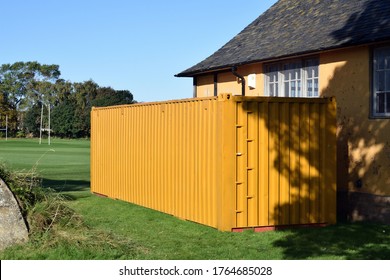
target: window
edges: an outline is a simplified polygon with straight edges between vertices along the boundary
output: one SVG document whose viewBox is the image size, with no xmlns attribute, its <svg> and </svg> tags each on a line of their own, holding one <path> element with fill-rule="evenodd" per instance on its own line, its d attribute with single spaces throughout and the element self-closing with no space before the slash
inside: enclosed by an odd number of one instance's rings
<svg viewBox="0 0 390 280">
<path fill-rule="evenodd" d="M 390 47 L 384 47 L 382 48 L 378 48 L 374 50 L 373 59 L 373 85 L 372 104 L 373 106 L 372 111 L 374 117 L 390 117 Z"/>
<path fill-rule="evenodd" d="M 290 97 L 319 97 L 318 80 L 319 73 L 318 68 L 319 63 L 317 59 L 306 59 L 304 60 L 290 61 L 271 64 L 265 66 L 265 96 Z"/>
</svg>

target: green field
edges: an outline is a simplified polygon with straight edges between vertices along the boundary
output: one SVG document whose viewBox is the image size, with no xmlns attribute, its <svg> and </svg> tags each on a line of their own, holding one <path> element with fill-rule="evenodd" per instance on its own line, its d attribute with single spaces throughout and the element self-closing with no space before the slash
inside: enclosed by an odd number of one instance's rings
<svg viewBox="0 0 390 280">
<path fill-rule="evenodd" d="M 390 226 L 371 224 L 341 224 L 320 228 L 310 228 L 258 233 L 248 231 L 241 233 L 220 232 L 209 227 L 186 221 L 155 211 L 124 202 L 95 196 L 89 193 L 89 140 L 68 140 L 54 139 L 50 147 L 46 143 L 39 145 L 37 139 L 27 140 L 11 139 L 7 142 L 0 138 L 0 159 L 13 169 L 22 170 L 37 169 L 43 178 L 43 186 L 52 188 L 66 195 L 68 205 L 82 217 L 83 225 L 75 228 L 61 228 L 42 234 L 32 234 L 29 242 L 23 245 L 11 247 L 0 253 L 0 259 L 179 259 L 233 259 L 270 259 L 274 260 L 299 259 L 390 259 Z"/>
<path fill-rule="evenodd" d="M 62 190 L 66 191 L 87 190 L 89 187 L 90 176 L 89 165 L 89 140 L 74 140 L 52 139 L 50 147 L 44 139 L 40 145 L 38 139 L 10 139 L 7 141 L 0 139 L 0 162 L 2 162 L 12 169 L 17 170 L 30 170 L 34 168 L 38 170 L 39 174 L 43 177 L 45 186 L 53 188 L 60 191 Z"/>
</svg>

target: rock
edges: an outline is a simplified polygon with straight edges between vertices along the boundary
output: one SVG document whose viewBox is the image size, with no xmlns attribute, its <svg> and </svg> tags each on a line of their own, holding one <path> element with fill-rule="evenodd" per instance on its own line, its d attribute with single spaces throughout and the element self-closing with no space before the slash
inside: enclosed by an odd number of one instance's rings
<svg viewBox="0 0 390 280">
<path fill-rule="evenodd" d="M 21 213 L 20 208 L 13 194 L 4 181 L 0 177 L 0 250 L 2 250 L 9 246 L 20 243 L 28 241 L 28 230 L 25 222 Z"/>
</svg>

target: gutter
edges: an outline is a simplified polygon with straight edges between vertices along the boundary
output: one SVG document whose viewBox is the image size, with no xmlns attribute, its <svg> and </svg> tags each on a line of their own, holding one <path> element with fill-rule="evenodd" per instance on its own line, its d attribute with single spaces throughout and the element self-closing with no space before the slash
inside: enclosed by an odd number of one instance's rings
<svg viewBox="0 0 390 280">
<path fill-rule="evenodd" d="M 237 77 L 241 80 L 242 88 L 242 96 L 245 96 L 245 81 L 244 77 L 236 72 L 237 71 L 237 67 L 235 66 L 234 65 L 231 69 L 232 74 Z"/>
</svg>

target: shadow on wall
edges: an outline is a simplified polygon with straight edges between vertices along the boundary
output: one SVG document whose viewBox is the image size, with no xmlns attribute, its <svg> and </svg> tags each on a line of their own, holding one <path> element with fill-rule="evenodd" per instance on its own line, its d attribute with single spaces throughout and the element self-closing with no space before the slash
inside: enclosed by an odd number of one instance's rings
<svg viewBox="0 0 390 280">
<path fill-rule="evenodd" d="M 274 220 L 278 225 L 294 224 L 332 223 L 336 217 L 336 205 L 333 199 L 336 195 L 335 176 L 335 132 L 335 107 L 325 114 L 325 108 L 335 106 L 333 102 L 329 104 L 307 103 L 295 104 L 291 107 L 283 107 L 278 111 L 271 113 L 268 122 L 268 131 L 270 141 L 275 148 L 270 149 L 271 177 L 274 169 L 278 171 L 277 178 L 269 185 L 270 191 L 276 187 L 280 198 L 279 205 L 269 206 L 275 208 L 270 211 L 270 220 Z M 275 110 L 270 107 L 270 111 Z"/>
<path fill-rule="evenodd" d="M 390 222 L 390 180 L 388 174 L 390 167 L 390 120 L 369 118 L 371 102 L 369 48 L 363 47 L 358 50 L 350 49 L 333 57 L 329 55 L 327 63 L 337 65 L 326 87 L 322 89 L 322 96 L 327 97 L 335 96 L 337 103 L 337 207 L 338 221 L 359 221 L 366 220 L 384 222 Z M 303 229 L 292 231 L 285 239 L 273 242 L 277 246 L 283 248 L 286 259 L 326 258 L 337 254 L 341 259 L 386 259 L 390 257 L 388 242 L 388 230 L 379 225 L 359 224 L 340 224 L 318 229 Z M 293 168 L 282 168 L 289 165 L 291 159 L 280 153 L 273 162 L 274 168 L 279 169 L 280 178 L 289 182 L 291 193 L 299 193 L 305 183 L 310 195 L 303 196 L 291 195 L 289 203 L 279 205 L 274 208 L 274 219 L 281 221 L 292 218 L 292 209 L 298 208 L 301 214 L 311 216 L 318 212 L 312 212 L 311 205 L 316 205 L 318 199 L 315 194 L 322 177 L 328 177 L 328 170 L 318 169 L 317 154 L 322 152 L 318 143 L 311 141 L 310 154 L 298 143 L 290 143 L 292 138 L 283 136 L 292 132 L 285 129 L 292 125 L 293 120 L 283 123 L 283 119 L 278 120 L 269 120 L 270 131 L 281 122 L 277 138 L 281 139 L 280 145 L 290 145 L 289 153 L 297 154 L 302 160 L 310 162 L 312 173 L 300 169 L 298 164 Z M 368 3 L 362 13 L 351 17 L 345 27 L 333 33 L 332 36 L 342 42 L 351 42 L 359 40 L 359 36 L 373 36 L 385 28 L 390 29 L 390 18 L 379 13 L 376 19 L 379 28 L 369 31 L 366 25 L 367 17 L 372 15 L 372 9 L 378 10 L 381 0 L 373 0 Z M 302 207 L 309 211 L 305 214 L 301 211 Z M 345 60 L 342 64 L 337 62 Z"/>
<path fill-rule="evenodd" d="M 330 57 L 328 62 L 337 64 L 340 58 L 345 61 L 342 65 L 338 64 L 326 88 L 322 89 L 322 96 L 327 97 L 335 96 L 337 101 L 337 207 L 338 221 L 348 220 L 353 221 L 366 220 L 386 222 L 390 220 L 389 200 L 390 184 L 388 173 L 390 166 L 390 121 L 382 119 L 370 119 L 370 68 L 368 48 L 360 48 L 360 52 L 364 51 L 365 57 L 356 58 L 356 54 L 346 54 L 356 50 L 352 49 L 345 51 L 346 60 L 343 53 L 338 57 Z M 310 163 L 310 170 L 301 170 L 299 163 L 291 166 L 291 157 L 285 155 L 283 151 L 278 154 L 273 162 L 274 168 L 279 170 L 279 180 L 288 181 L 290 188 L 290 202 L 275 206 L 273 218 L 281 223 L 285 221 L 294 224 L 292 211 L 300 211 L 301 221 L 315 220 L 319 212 L 311 206 L 317 207 L 319 182 L 329 176 L 330 170 L 322 169 L 319 160 L 321 151 L 321 144 L 316 139 L 310 140 L 310 150 L 299 143 L 293 143 L 294 138 L 290 137 L 292 129 L 297 126 L 292 119 L 287 119 L 279 117 L 279 119 L 270 119 L 268 123 L 270 133 L 273 138 L 280 139 L 279 145 L 290 147 L 287 153 L 297 155 L 302 160 Z M 364 11 L 359 15 L 353 15 L 344 28 L 333 33 L 334 37 L 341 41 L 353 41 L 365 32 L 366 15 L 371 15 L 370 9 L 377 9 L 380 4 L 380 0 L 373 0 L 368 3 Z M 390 28 L 389 18 L 381 15 L 377 18 L 378 28 Z M 382 22 L 387 22 L 386 27 L 381 26 Z M 305 196 L 301 195 L 302 190 L 306 192 Z M 310 129 L 317 129 L 309 124 Z M 310 122 L 314 121 L 311 115 Z M 303 245 L 305 239 L 301 239 Z M 278 126 L 279 129 L 272 129 Z"/>
<path fill-rule="evenodd" d="M 335 95 L 338 102 L 337 115 L 337 179 L 339 202 L 339 211 L 346 219 L 355 221 L 357 220 L 390 221 L 390 212 L 384 208 L 386 203 L 381 202 L 381 197 L 389 196 L 389 182 L 388 172 L 390 165 L 390 124 L 389 120 L 370 118 L 371 91 L 369 87 L 369 63 L 367 63 L 368 68 L 359 66 L 352 62 L 347 62 L 345 65 L 336 69 L 333 77 L 328 86 L 323 92 L 324 96 Z M 362 83 L 359 77 L 366 81 L 366 84 Z M 351 79 L 350 83 L 344 82 Z"/>
<path fill-rule="evenodd" d="M 387 173 L 390 167 L 390 120 L 370 118 L 371 94 L 371 67 L 369 50 L 367 47 L 364 61 L 359 61 L 359 54 L 354 56 L 341 67 L 337 68 L 327 87 L 323 92 L 324 96 L 336 96 L 338 105 L 338 150 L 337 154 L 338 164 L 338 183 L 340 211 L 350 220 L 367 220 L 385 222 L 390 222 L 390 180 Z M 372 0 L 367 3 L 362 12 L 352 15 L 343 28 L 332 33 L 333 37 L 342 43 L 353 43 L 361 40 L 374 41 L 383 36 L 390 34 L 390 19 L 381 0 Z"/>
</svg>

